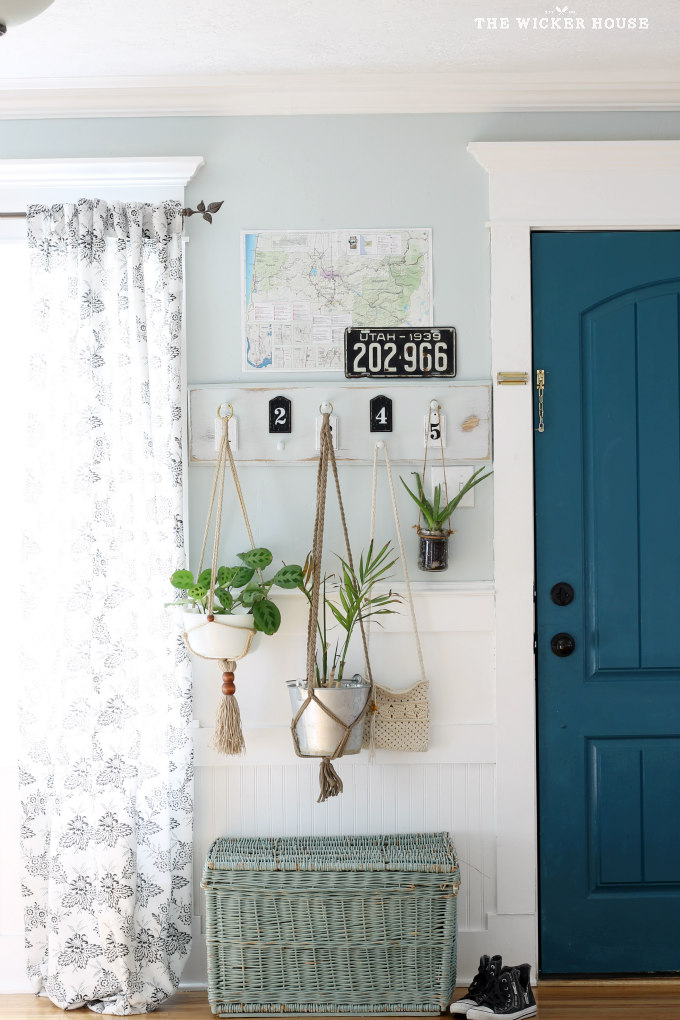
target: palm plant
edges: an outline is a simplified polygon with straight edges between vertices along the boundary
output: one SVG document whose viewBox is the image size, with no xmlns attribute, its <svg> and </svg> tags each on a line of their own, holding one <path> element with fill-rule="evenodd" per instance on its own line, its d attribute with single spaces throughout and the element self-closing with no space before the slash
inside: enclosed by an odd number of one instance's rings
<svg viewBox="0 0 680 1020">
<path fill-rule="evenodd" d="M 443 534 L 450 534 L 450 530 L 444 528 L 451 516 L 464 496 L 474 487 L 493 473 L 492 471 L 482 474 L 485 469 L 483 467 L 476 470 L 451 500 L 442 504 L 441 499 L 442 495 L 440 483 L 435 487 L 432 502 L 424 494 L 423 483 L 420 476 L 417 472 L 413 472 L 417 482 L 417 494 L 410 489 L 402 477 L 400 479 L 406 490 L 419 508 L 429 532 L 439 532 Z"/>
<path fill-rule="evenodd" d="M 373 587 L 380 580 L 384 581 L 389 570 L 394 566 L 396 559 L 389 559 L 391 553 L 389 541 L 376 553 L 372 541 L 366 552 L 361 554 L 358 568 L 352 568 L 346 560 L 339 556 L 340 570 L 338 574 L 325 575 L 322 580 L 322 610 L 317 621 L 317 626 L 321 655 L 321 663 L 317 654 L 315 665 L 316 682 L 318 686 L 329 686 L 342 680 L 350 642 L 356 626 L 376 617 L 399 611 L 389 607 L 402 601 L 402 596 L 392 590 L 376 595 L 371 594 Z M 312 557 L 308 555 L 303 568 L 303 583 L 299 586 L 311 605 L 313 566 Z M 329 657 L 328 610 L 344 633 L 344 637 L 337 640 L 333 654 Z"/>
</svg>

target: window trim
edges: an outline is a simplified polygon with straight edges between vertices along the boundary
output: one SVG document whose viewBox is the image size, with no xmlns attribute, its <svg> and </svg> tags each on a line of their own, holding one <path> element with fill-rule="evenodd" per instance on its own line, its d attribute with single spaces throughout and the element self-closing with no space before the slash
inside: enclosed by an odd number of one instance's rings
<svg viewBox="0 0 680 1020">
<path fill-rule="evenodd" d="M 123 201 L 143 201 L 184 200 L 184 189 L 204 163 L 203 156 L 182 156 L 174 157 L 159 156 L 155 157 L 122 157 L 35 159 L 0 159 L 0 213 L 23 212 L 30 203 L 51 204 L 66 201 L 76 201 L 84 196 Z"/>
</svg>

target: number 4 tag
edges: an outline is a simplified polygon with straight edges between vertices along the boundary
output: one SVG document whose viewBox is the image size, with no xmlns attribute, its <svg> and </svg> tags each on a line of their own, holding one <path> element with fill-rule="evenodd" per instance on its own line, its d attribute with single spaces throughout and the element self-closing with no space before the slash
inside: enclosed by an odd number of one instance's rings
<svg viewBox="0 0 680 1020">
<path fill-rule="evenodd" d="M 446 447 L 446 415 L 440 413 L 439 415 L 429 414 L 424 416 L 424 423 L 423 432 L 424 446 Z M 429 423 L 429 433 L 428 430 L 428 421 Z"/>
<path fill-rule="evenodd" d="M 392 432 L 393 425 L 392 410 L 392 399 L 382 394 L 374 397 L 370 400 L 370 432 Z"/>
</svg>

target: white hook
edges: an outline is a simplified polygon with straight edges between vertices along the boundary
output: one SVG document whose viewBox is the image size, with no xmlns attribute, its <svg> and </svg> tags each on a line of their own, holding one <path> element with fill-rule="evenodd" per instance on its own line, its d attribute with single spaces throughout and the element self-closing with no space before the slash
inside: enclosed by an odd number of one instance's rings
<svg viewBox="0 0 680 1020">
<path fill-rule="evenodd" d="M 439 408 L 439 404 L 438 400 L 434 399 L 430 401 L 430 409 L 433 411 L 437 411 Z"/>
<path fill-rule="evenodd" d="M 280 452 L 284 451 L 285 449 L 286 444 L 284 440 L 280 439 L 277 443 L 276 449 Z"/>
<path fill-rule="evenodd" d="M 321 403 L 319 407 L 319 412 L 322 414 L 332 414 L 333 410 L 333 405 L 330 401 L 326 401 Z"/>
<path fill-rule="evenodd" d="M 385 442 L 382 440 L 378 440 L 376 443 L 376 448 L 382 451 L 385 447 Z"/>
</svg>

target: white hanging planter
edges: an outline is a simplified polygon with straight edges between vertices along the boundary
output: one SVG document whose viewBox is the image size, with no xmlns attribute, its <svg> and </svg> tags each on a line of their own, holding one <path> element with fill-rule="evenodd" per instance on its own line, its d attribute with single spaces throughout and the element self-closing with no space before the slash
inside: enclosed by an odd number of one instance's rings
<svg viewBox="0 0 680 1020">
<path fill-rule="evenodd" d="M 250 649 L 251 643 L 256 633 L 252 616 L 248 614 L 233 615 L 223 614 L 215 615 L 213 620 L 209 621 L 206 615 L 198 612 L 184 611 L 183 616 L 184 639 L 190 651 L 201 657 L 211 659 L 241 659 Z"/>
</svg>

